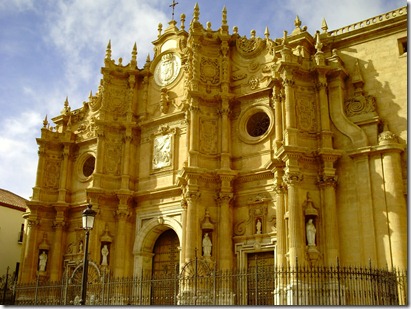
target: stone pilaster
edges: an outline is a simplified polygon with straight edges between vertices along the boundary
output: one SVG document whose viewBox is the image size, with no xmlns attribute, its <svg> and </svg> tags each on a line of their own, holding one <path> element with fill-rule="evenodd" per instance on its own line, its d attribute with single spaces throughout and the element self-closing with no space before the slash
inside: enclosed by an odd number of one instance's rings
<svg viewBox="0 0 411 309">
<path fill-rule="evenodd" d="M 232 236 L 233 234 L 232 229 L 232 216 L 230 207 L 230 203 L 233 197 L 233 193 L 220 192 L 218 201 L 219 201 L 220 210 L 219 227 L 219 257 L 218 261 L 220 265 L 220 270 L 228 270 L 232 269 L 233 253 L 233 249 Z"/>
<path fill-rule="evenodd" d="M 130 215 L 129 206 L 128 208 L 129 195 L 124 194 L 123 196 L 119 194 L 118 197 L 119 201 L 118 208 L 116 211 L 117 223 L 117 228 L 115 236 L 114 266 L 114 276 L 121 277 L 125 275 L 126 264 L 124 260 L 126 254 L 127 256 L 128 249 L 126 241 L 127 230 L 126 228 L 127 224 L 127 220 Z"/>
<path fill-rule="evenodd" d="M 197 205 L 200 194 L 198 191 L 188 191 L 185 196 L 187 203 L 187 222 L 185 231 L 186 235 L 185 242 L 185 251 L 184 255 L 186 263 L 195 258 L 195 251 L 199 244 L 198 240 L 199 226 L 197 215 Z"/>
<path fill-rule="evenodd" d="M 64 211 L 58 211 L 53 225 L 54 229 L 54 236 L 50 260 L 50 281 L 57 281 L 61 279 L 63 266 L 63 249 L 64 241 L 63 236 L 64 238 L 63 229 L 64 231 L 65 222 Z"/>
<path fill-rule="evenodd" d="M 340 257 L 339 252 L 339 240 L 337 214 L 336 196 L 335 189 L 337 182 L 337 178 L 334 176 L 322 176 L 319 182 L 319 186 L 322 192 L 323 198 L 323 208 L 324 220 L 322 220 L 324 225 L 325 251 L 325 262 L 326 266 L 335 266 L 338 257 Z"/>
<path fill-rule="evenodd" d="M 25 283 L 32 282 L 36 275 L 37 265 L 37 260 L 38 248 L 36 247 L 38 242 L 39 225 L 40 223 L 38 219 L 34 216 L 28 215 L 27 221 L 27 230 L 26 234 L 24 238 L 24 242 L 23 246 L 24 250 L 22 253 L 22 259 L 21 271 L 19 277 L 19 283 Z"/>
<path fill-rule="evenodd" d="M 274 188 L 276 195 L 276 219 L 277 217 L 276 225 L 277 229 L 276 262 L 277 266 L 280 267 L 286 266 L 286 239 L 288 232 L 286 229 L 285 220 L 285 188 L 282 182 L 282 172 L 278 170 L 274 171 L 275 177 L 275 188 Z"/>
<path fill-rule="evenodd" d="M 288 252 L 289 256 L 290 266 L 295 266 L 296 258 L 299 258 L 299 262 L 303 260 L 304 254 L 305 241 L 303 238 L 303 216 L 301 208 L 299 204 L 298 191 L 298 187 L 301 182 L 303 178 L 303 174 L 296 172 L 287 172 L 283 177 L 283 181 L 286 183 L 288 191 L 288 197 L 289 229 L 288 233 L 289 241 L 289 250 Z"/>
<path fill-rule="evenodd" d="M 282 105 L 284 98 L 283 91 L 281 86 L 278 81 L 277 79 L 275 85 L 274 83 L 272 98 L 273 96 L 275 115 L 275 140 L 276 150 L 282 146 L 283 142 L 283 126 L 282 109 Z"/>
</svg>

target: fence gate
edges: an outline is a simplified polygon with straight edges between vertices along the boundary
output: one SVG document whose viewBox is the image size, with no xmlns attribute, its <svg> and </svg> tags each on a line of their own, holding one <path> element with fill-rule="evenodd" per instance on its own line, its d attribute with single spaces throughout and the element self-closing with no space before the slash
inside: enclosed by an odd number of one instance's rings
<svg viewBox="0 0 411 309">
<path fill-rule="evenodd" d="M 89 261 L 88 274 L 87 295 L 86 304 L 90 305 L 99 304 L 102 302 L 102 298 L 103 292 L 102 278 L 101 274 L 97 266 L 93 261 Z M 65 304 L 70 305 L 78 305 L 81 299 L 81 287 L 83 268 L 83 264 L 79 264 L 74 270 L 70 277 L 68 281 L 66 296 L 66 300 Z"/>
</svg>

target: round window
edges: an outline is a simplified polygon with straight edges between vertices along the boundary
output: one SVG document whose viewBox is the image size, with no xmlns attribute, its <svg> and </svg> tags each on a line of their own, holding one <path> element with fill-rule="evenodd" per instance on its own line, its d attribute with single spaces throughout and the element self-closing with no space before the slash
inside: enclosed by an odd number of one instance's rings
<svg viewBox="0 0 411 309">
<path fill-rule="evenodd" d="M 83 174 L 85 177 L 89 177 L 93 172 L 95 167 L 95 158 L 93 156 L 89 156 L 91 157 L 87 158 L 83 165 Z"/>
<path fill-rule="evenodd" d="M 253 137 L 257 137 L 261 136 L 266 133 L 270 125 L 270 118 L 265 112 L 261 111 L 252 115 L 248 120 L 246 125 L 246 129 L 249 135 Z"/>
<path fill-rule="evenodd" d="M 244 111 L 240 114 L 239 118 L 238 127 L 239 138 L 244 142 L 248 144 L 255 144 L 260 142 L 264 140 L 272 132 L 274 125 L 274 115 L 272 110 L 269 106 L 261 104 L 254 104 L 244 109 Z"/>
</svg>

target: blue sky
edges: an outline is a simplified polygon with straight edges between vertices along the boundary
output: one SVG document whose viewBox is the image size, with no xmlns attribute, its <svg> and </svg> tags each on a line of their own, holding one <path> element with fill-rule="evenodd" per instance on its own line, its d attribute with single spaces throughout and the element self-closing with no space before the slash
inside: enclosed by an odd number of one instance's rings
<svg viewBox="0 0 411 309">
<path fill-rule="evenodd" d="M 67 96 L 72 109 L 80 108 L 91 92 L 96 93 L 101 77 L 100 68 L 103 64 L 107 43 L 111 39 L 113 59 L 123 58 L 123 65 L 129 62 L 133 45 L 137 42 L 138 56 L 138 68 L 142 67 L 148 54 L 153 57 L 151 41 L 156 40 L 158 24 L 162 22 L 164 30 L 171 18 L 170 0 L 0 0 L 0 88 L 0 188 L 10 191 L 27 199 L 32 195 L 32 188 L 35 184 L 38 155 L 37 142 L 45 115 L 50 119 L 60 114 Z M 291 32 L 294 28 L 294 20 L 297 14 L 312 35 L 320 29 L 322 18 L 326 19 L 330 31 L 406 5 L 405 0 L 347 0 L 343 1 L 329 0 L 197 0 L 174 0 L 179 3 L 175 8 L 175 19 L 179 22 L 182 12 L 186 15 L 186 30 L 191 20 L 194 6 L 197 1 L 200 8 L 200 22 L 205 26 L 209 20 L 214 31 L 220 27 L 222 8 L 226 6 L 228 23 L 231 34 L 233 26 L 238 26 L 240 35 L 249 37 L 251 29 L 256 30 L 257 36 L 263 37 L 266 25 L 273 39 L 281 37 L 284 30 Z"/>
</svg>

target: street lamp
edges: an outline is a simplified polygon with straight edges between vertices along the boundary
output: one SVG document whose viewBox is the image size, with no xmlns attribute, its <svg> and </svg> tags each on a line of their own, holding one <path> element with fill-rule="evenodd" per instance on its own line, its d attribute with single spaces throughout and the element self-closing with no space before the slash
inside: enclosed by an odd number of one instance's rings
<svg viewBox="0 0 411 309">
<path fill-rule="evenodd" d="M 89 203 L 87 207 L 83 212 L 82 217 L 82 226 L 85 231 L 86 231 L 85 236 L 85 248 L 84 252 L 83 271 L 81 290 L 81 299 L 80 303 L 81 305 L 85 305 L 86 297 L 87 286 L 88 264 L 88 255 L 89 233 L 91 229 L 92 229 L 94 224 L 94 220 L 96 213 L 95 211 L 91 209 L 92 205 Z"/>
</svg>

